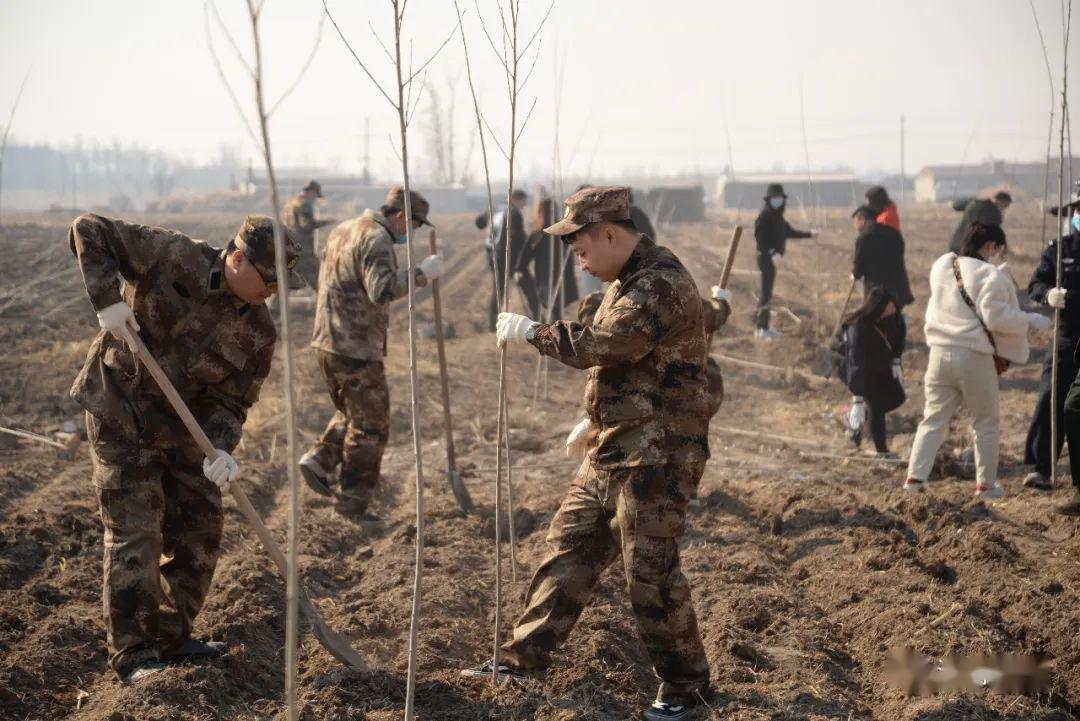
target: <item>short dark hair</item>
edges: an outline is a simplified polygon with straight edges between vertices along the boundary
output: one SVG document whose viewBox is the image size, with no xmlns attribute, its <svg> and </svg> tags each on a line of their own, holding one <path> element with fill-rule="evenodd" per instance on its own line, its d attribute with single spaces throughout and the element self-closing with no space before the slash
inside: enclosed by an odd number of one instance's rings
<svg viewBox="0 0 1080 721">
<path fill-rule="evenodd" d="M 404 212 L 400 209 L 392 206 L 384 205 L 380 207 L 380 212 L 384 217 L 389 218 L 398 213 L 402 213 Z"/>
<path fill-rule="evenodd" d="M 1009 203 L 1011 204 L 1013 201 L 1011 194 L 1005 191 L 1000 191 L 994 195 L 994 200 L 997 201 Z"/>
<path fill-rule="evenodd" d="M 978 253 L 981 248 L 988 243 L 993 242 L 1007 248 L 1007 240 L 1005 232 L 999 225 L 991 225 L 978 222 L 973 222 L 969 227 L 964 236 L 959 255 L 963 257 L 981 258 Z"/>
<path fill-rule="evenodd" d="M 528 196 L 525 190 L 519 189 L 514 189 L 511 194 L 511 198 L 516 200 L 521 199 L 526 199 Z"/>
<path fill-rule="evenodd" d="M 641 233 L 631 219 L 623 219 L 625 220 L 605 221 L 597 221 L 602 222 L 610 223 L 619 227 L 632 233 Z M 571 245 L 579 234 L 597 223 L 590 223 L 577 231 L 560 237 L 564 244 Z"/>
<path fill-rule="evenodd" d="M 862 205 L 855 209 L 855 210 L 852 214 L 852 218 L 858 217 L 862 217 L 869 221 L 874 222 L 876 221 L 876 213 L 867 205 Z"/>
</svg>

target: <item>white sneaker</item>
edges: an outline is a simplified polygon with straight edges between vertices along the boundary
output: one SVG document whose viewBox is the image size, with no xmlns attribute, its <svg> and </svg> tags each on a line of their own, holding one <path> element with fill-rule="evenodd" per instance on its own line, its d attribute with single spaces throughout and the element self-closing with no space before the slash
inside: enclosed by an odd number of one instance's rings
<svg viewBox="0 0 1080 721">
<path fill-rule="evenodd" d="M 762 340 L 766 342 L 770 342 L 782 336 L 782 334 L 778 331 L 771 329 L 763 329 L 759 328 L 755 330 L 755 339 Z"/>
<path fill-rule="evenodd" d="M 334 494 L 327 481 L 328 475 L 317 460 L 312 452 L 308 452 L 299 460 L 298 464 L 301 475 L 306 483 L 312 490 L 321 495 L 329 497 Z"/>
<path fill-rule="evenodd" d="M 1005 494 L 1003 486 L 997 482 L 991 485 L 979 484 L 976 489 L 975 498 L 981 500 L 990 500 L 1003 498 Z"/>
<path fill-rule="evenodd" d="M 902 490 L 906 492 L 920 493 L 925 491 L 925 482 L 918 479 L 909 478 L 903 483 Z"/>
</svg>

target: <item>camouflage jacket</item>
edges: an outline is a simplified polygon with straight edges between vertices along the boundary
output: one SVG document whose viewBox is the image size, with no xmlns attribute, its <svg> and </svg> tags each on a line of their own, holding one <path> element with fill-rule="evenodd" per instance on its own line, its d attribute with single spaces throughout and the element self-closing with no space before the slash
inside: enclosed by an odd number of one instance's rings
<svg viewBox="0 0 1080 721">
<path fill-rule="evenodd" d="M 593 463 L 604 469 L 703 460 L 709 457 L 707 434 L 709 416 L 704 381 L 705 348 L 700 297 L 691 275 L 672 252 L 643 236 L 615 281 L 610 285 L 591 325 L 562 321 L 537 327 L 530 342 L 542 352 L 574 368 L 589 369 L 584 401 L 587 413 L 599 430 L 597 441 L 591 452 Z"/>
<path fill-rule="evenodd" d="M 331 220 L 316 220 L 314 213 L 314 203 L 306 199 L 304 193 L 297 193 L 285 206 L 282 211 L 282 222 L 292 231 L 304 254 L 314 254 L 314 231 L 331 223 Z"/>
<path fill-rule="evenodd" d="M 78 260 L 91 303 L 97 311 L 122 300 L 132 306 L 141 337 L 215 446 L 231 452 L 239 441 L 246 416 L 270 370 L 276 338 L 276 330 L 266 306 L 246 304 L 227 291 L 224 273 L 224 252 L 177 232 L 86 214 L 76 219 L 69 230 L 69 243 Z M 194 448 L 194 442 L 151 376 L 124 343 L 103 331 L 97 334 L 70 391 L 71 397 L 109 429 L 146 449 Z"/>
<path fill-rule="evenodd" d="M 316 314 L 311 345 L 315 349 L 359 360 L 382 360 L 386 352 L 390 302 L 408 294 L 408 271 L 399 269 L 394 249 L 394 241 L 386 220 L 381 214 L 368 209 L 359 217 L 341 223 L 333 229 L 327 239 L 320 271 Z M 426 286 L 426 279 L 417 268 L 414 275 L 417 287 Z"/>
</svg>

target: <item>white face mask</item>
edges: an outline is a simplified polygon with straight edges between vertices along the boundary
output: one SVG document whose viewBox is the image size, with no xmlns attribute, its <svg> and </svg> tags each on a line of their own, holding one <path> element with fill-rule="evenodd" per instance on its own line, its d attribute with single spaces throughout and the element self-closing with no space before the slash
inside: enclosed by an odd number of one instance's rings
<svg viewBox="0 0 1080 721">
<path fill-rule="evenodd" d="M 774 209 L 780 209 L 784 204 L 785 200 L 783 197 L 775 196 L 769 198 L 769 202 L 770 206 Z"/>
</svg>

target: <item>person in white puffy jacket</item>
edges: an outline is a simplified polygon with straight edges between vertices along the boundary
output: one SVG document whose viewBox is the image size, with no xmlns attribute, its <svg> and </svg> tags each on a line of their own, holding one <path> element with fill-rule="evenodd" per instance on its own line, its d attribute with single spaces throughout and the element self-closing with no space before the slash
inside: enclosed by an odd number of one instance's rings
<svg viewBox="0 0 1080 721">
<path fill-rule="evenodd" d="M 996 263 L 1001 263 L 1008 243 L 1002 227 L 975 223 L 967 232 L 959 254 L 951 252 L 940 257 L 932 266 L 930 277 L 931 296 L 928 304 L 924 331 L 930 354 L 924 381 L 925 397 L 924 416 L 915 434 L 904 491 L 922 491 L 950 420 L 962 404 L 972 415 L 975 440 L 976 497 L 986 499 L 1001 498 L 1005 492 L 996 479 L 1000 447 L 999 388 L 995 357 L 1016 363 L 1026 362 L 1029 352 L 1027 332 L 1045 330 L 1051 322 L 1042 315 L 1020 310 L 1015 283 Z"/>
</svg>

